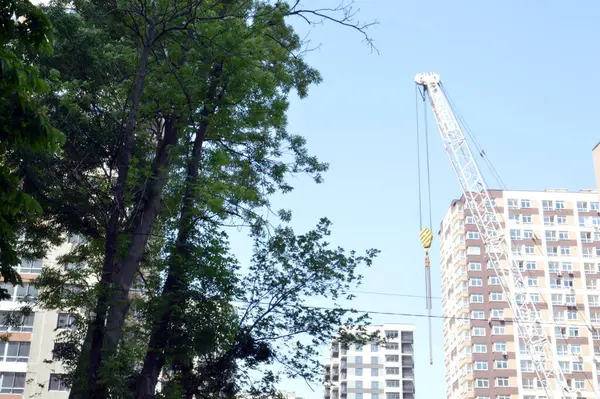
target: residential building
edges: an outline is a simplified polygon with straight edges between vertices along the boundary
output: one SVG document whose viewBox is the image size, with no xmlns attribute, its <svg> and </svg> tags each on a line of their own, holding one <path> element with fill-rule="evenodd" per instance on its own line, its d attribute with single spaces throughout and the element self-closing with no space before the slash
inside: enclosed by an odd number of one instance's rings
<svg viewBox="0 0 600 399">
<path fill-rule="evenodd" d="M 518 262 L 529 295 L 544 322 L 540 326 L 548 337 L 552 352 L 574 393 L 582 397 L 596 397 L 595 392 L 600 392 L 598 384 L 598 361 L 600 357 L 600 207 L 597 191 L 587 190 L 572 193 L 566 190 L 526 191 L 509 191 L 491 190 L 489 194 L 500 218 L 513 260 Z M 519 337 L 507 300 L 491 264 L 487 262 L 486 250 L 477 229 L 476 220 L 462 198 L 453 201 L 442 221 L 440 232 L 442 299 L 443 303 L 447 398 L 508 399 L 547 399 L 544 391 L 538 383 L 531 359 Z"/>
<path fill-rule="evenodd" d="M 326 365 L 325 376 L 325 399 L 415 399 L 413 347 L 415 327 L 411 325 L 397 324 L 385 324 L 379 325 L 367 326 L 367 333 L 379 332 L 380 336 L 385 339 L 384 344 L 370 343 L 363 345 L 346 345 L 336 341 L 332 343 L 330 351 L 330 358 Z"/>
<path fill-rule="evenodd" d="M 43 267 L 55 267 L 57 257 L 69 251 L 78 241 L 78 237 L 71 237 L 64 245 L 52 249 L 45 260 L 23 261 L 17 269 L 23 281 L 23 286 L 14 286 L 3 283 L 2 287 L 8 289 L 11 299 L 0 301 L 0 331 L 7 342 L 0 343 L 0 399 L 11 399 L 35 397 L 41 399 L 60 399 L 68 397 L 68 388 L 61 380 L 60 376 L 64 371 L 60 362 L 53 361 L 53 350 L 57 334 L 71 327 L 76 315 L 46 310 L 37 306 L 33 306 L 34 313 L 22 318 L 21 326 L 16 327 L 6 321 L 10 312 L 18 312 L 24 304 L 23 300 L 31 300 L 33 305 L 37 297 L 37 290 L 34 284 Z"/>
</svg>

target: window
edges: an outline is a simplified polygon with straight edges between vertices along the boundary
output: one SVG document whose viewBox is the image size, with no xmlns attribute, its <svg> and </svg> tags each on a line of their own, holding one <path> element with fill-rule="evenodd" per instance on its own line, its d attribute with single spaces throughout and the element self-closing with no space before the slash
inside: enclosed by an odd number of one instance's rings
<svg viewBox="0 0 600 399">
<path fill-rule="evenodd" d="M 531 224 L 532 222 L 532 216 L 530 215 L 522 215 L 522 222 L 525 224 Z"/>
<path fill-rule="evenodd" d="M 554 246 L 548 246 L 547 249 L 547 255 L 553 257 L 558 256 L 558 247 Z"/>
<path fill-rule="evenodd" d="M 584 263 L 584 270 L 585 274 L 594 274 L 595 272 L 595 265 L 592 263 Z"/>
<path fill-rule="evenodd" d="M 569 362 L 565 361 L 560 361 L 558 362 L 560 370 L 566 373 L 569 373 L 570 371 L 570 366 Z"/>
<path fill-rule="evenodd" d="M 15 394 L 21 394 L 24 392 L 26 373 L 14 373 L 6 372 L 4 373 L 0 373 L 0 393 Z"/>
<path fill-rule="evenodd" d="M 358 376 L 362 376 L 363 374 L 363 369 L 361 368 L 355 368 L 355 375 Z"/>
<path fill-rule="evenodd" d="M 370 347 L 371 352 L 378 352 L 378 345 L 376 344 L 371 344 Z"/>
<path fill-rule="evenodd" d="M 566 294 L 568 295 L 565 295 L 565 303 L 567 306 L 576 305 L 576 299 L 575 295 L 570 294 Z"/>
<path fill-rule="evenodd" d="M 496 359 L 494 362 L 494 368 L 497 369 L 507 369 L 508 367 L 508 361 L 505 359 Z"/>
<path fill-rule="evenodd" d="M 355 393 L 354 395 L 354 399 L 363 399 L 363 394 L 361 393 Z M 360 387 L 358 387 L 358 382 L 360 381 L 355 382 L 357 383 L 356 388 L 362 388 L 362 382 Z"/>
<path fill-rule="evenodd" d="M 491 317 L 494 318 L 503 319 L 504 317 L 504 309 L 491 309 L 490 314 Z"/>
<path fill-rule="evenodd" d="M 50 391 L 69 391 L 69 388 L 63 380 L 64 380 L 63 375 L 59 374 L 50 374 L 49 392 Z"/>
<path fill-rule="evenodd" d="M 14 286 L 8 283 L 1 283 L 0 287 L 6 289 L 11 298 L 8 300 L 16 301 L 31 300 L 35 300 L 37 297 L 37 291 L 36 287 L 32 284 L 28 284 L 26 283 L 21 286 Z"/>
<path fill-rule="evenodd" d="M 538 286 L 538 282 L 537 277 L 528 277 L 527 281 L 527 285 L 531 287 L 536 287 Z"/>
<path fill-rule="evenodd" d="M 579 337 L 579 327 L 569 327 L 569 337 Z"/>
<path fill-rule="evenodd" d="M 501 325 L 494 325 L 492 329 L 492 335 L 504 335 L 505 333 L 505 326 Z"/>
<path fill-rule="evenodd" d="M 493 351 L 496 352 L 504 352 L 507 350 L 507 346 L 506 342 L 495 342 L 493 345 Z"/>
<path fill-rule="evenodd" d="M 495 380 L 495 386 L 498 387 L 508 387 L 509 385 L 509 378 L 507 377 L 497 377 Z"/>
<path fill-rule="evenodd" d="M 517 199 L 507 199 L 507 205 L 509 209 L 517 209 L 519 208 L 518 201 Z"/>
<path fill-rule="evenodd" d="M 4 342 L 0 344 L 0 361 L 9 362 L 27 362 L 29 357 L 30 349 L 30 342 Z"/>
<path fill-rule="evenodd" d="M 555 217 L 554 216 L 550 216 L 546 215 L 545 217 L 544 215 L 544 225 L 550 226 L 554 225 L 555 221 Z"/>
<path fill-rule="evenodd" d="M 489 380 L 486 378 L 479 378 L 475 380 L 475 384 L 476 388 L 489 388 Z"/>
<path fill-rule="evenodd" d="M 482 270 L 481 265 L 481 263 L 477 262 L 469 262 L 469 270 L 474 271 L 480 271 Z"/>
<path fill-rule="evenodd" d="M 475 224 L 475 217 L 471 215 L 465 218 L 465 223 L 468 224 Z"/>
<path fill-rule="evenodd" d="M 566 247 L 562 246 L 560 247 L 561 255 L 570 255 L 571 253 L 571 249 L 570 247 Z"/>
<path fill-rule="evenodd" d="M 576 389 L 585 389 L 585 381 L 583 380 L 573 380 L 573 388 Z"/>
<path fill-rule="evenodd" d="M 588 202 L 581 201 L 577 201 L 577 210 L 580 212 L 586 212 L 588 208 L 587 203 Z"/>
<path fill-rule="evenodd" d="M 478 246 L 471 246 L 467 247 L 467 254 L 470 255 L 480 255 L 481 253 L 481 248 Z"/>
<path fill-rule="evenodd" d="M 34 313 L 25 316 L 20 312 L 14 312 L 0 311 L 0 332 L 31 332 L 33 329 L 34 317 Z"/>
<path fill-rule="evenodd" d="M 376 356 L 372 356 L 371 359 L 371 364 L 377 364 L 378 362 L 378 357 Z"/>
<path fill-rule="evenodd" d="M 567 217 L 565 216 L 557 216 L 556 220 L 558 225 L 563 225 L 567 224 Z"/>
<path fill-rule="evenodd" d="M 71 329 L 75 328 L 76 319 L 76 315 L 68 313 L 60 313 L 58 314 L 57 327 L 59 329 L 63 328 L 67 328 Z"/>
<path fill-rule="evenodd" d="M 598 295 L 588 295 L 588 298 L 589 306 L 595 306 L 593 307 L 600 306 L 600 296 Z"/>
<path fill-rule="evenodd" d="M 525 264 L 525 268 L 528 270 L 535 270 L 537 269 L 537 265 L 535 261 L 526 261 Z"/>
<path fill-rule="evenodd" d="M 388 362 L 399 362 L 399 355 L 385 355 L 385 361 Z"/>
<path fill-rule="evenodd" d="M 473 347 L 473 353 L 487 353 L 487 345 L 485 344 L 474 344 Z"/>
<path fill-rule="evenodd" d="M 385 367 L 386 375 L 399 375 L 400 371 L 401 370 L 397 367 Z"/>
<path fill-rule="evenodd" d="M 399 335 L 397 330 L 385 330 L 385 334 L 386 338 L 398 338 Z"/>
<path fill-rule="evenodd" d="M 371 368 L 371 376 L 379 376 L 379 372 L 377 371 L 380 371 L 376 368 Z"/>
<path fill-rule="evenodd" d="M 399 387 L 400 385 L 400 381 L 398 380 L 386 380 L 386 387 Z"/>
<path fill-rule="evenodd" d="M 526 199 L 522 199 L 521 202 L 521 208 L 531 208 L 531 204 L 530 200 Z"/>
<path fill-rule="evenodd" d="M 361 364 L 363 363 L 363 359 L 362 356 L 355 356 L 355 363 L 357 364 Z"/>
<path fill-rule="evenodd" d="M 483 311 L 472 311 L 471 314 L 471 319 L 484 320 L 485 318 L 485 312 Z"/>
<path fill-rule="evenodd" d="M 385 346 L 386 350 L 398 350 L 399 348 L 399 344 L 396 342 L 388 342 L 384 344 L 386 345 Z"/>
<path fill-rule="evenodd" d="M 582 349 L 580 344 L 571 344 L 570 346 L 570 350 L 571 354 L 573 354 L 578 355 L 582 353 Z"/>
<path fill-rule="evenodd" d="M 41 271 L 43 266 L 43 260 L 39 259 L 40 260 L 22 260 L 20 264 L 17 268 L 18 273 L 40 274 Z"/>
<path fill-rule="evenodd" d="M 554 321 L 557 322 L 562 322 L 565 320 L 564 313 L 563 311 L 554 311 L 553 313 Z"/>
<path fill-rule="evenodd" d="M 548 262 L 548 266 L 550 273 L 557 273 L 559 270 L 559 263 L 554 261 L 550 261 L 552 262 Z"/>
<path fill-rule="evenodd" d="M 580 232 L 580 238 L 582 242 L 588 243 L 592 242 L 592 233 L 590 232 Z"/>
<path fill-rule="evenodd" d="M 583 367 L 583 363 L 581 362 L 573 362 L 572 365 L 572 371 L 575 372 L 579 372 L 584 371 Z"/>
<path fill-rule="evenodd" d="M 386 399 L 400 399 L 400 393 L 398 392 L 390 392 L 386 393 Z"/>
<path fill-rule="evenodd" d="M 563 272 L 564 271 L 569 272 L 569 273 L 573 271 L 573 267 L 571 262 L 562 262 L 561 264 Z"/>
<path fill-rule="evenodd" d="M 475 361 L 474 364 L 474 370 L 485 371 L 483 370 L 488 370 L 488 362 L 486 361 Z"/>
<path fill-rule="evenodd" d="M 526 372 L 532 372 L 534 371 L 533 366 L 533 362 L 530 360 L 522 360 L 521 359 L 520 364 L 521 371 Z"/>
<path fill-rule="evenodd" d="M 563 295 L 561 294 L 552 294 L 552 304 L 555 305 L 561 305 L 564 303 L 563 300 Z"/>
<path fill-rule="evenodd" d="M 355 387 L 358 388 L 363 388 L 363 384 L 362 381 L 358 380 L 356 381 L 355 382 Z"/>
<path fill-rule="evenodd" d="M 481 294 L 471 294 L 470 298 L 470 302 L 473 303 L 483 303 L 483 295 Z"/>
<path fill-rule="evenodd" d="M 355 351 L 360 352 L 362 352 L 363 348 L 363 345 L 361 344 L 355 344 Z"/>
<path fill-rule="evenodd" d="M 483 286 L 482 279 L 480 278 L 470 278 L 469 283 L 470 286 L 473 287 L 481 287 Z"/>
<path fill-rule="evenodd" d="M 467 239 L 479 239 L 479 233 L 476 231 L 468 231 L 467 234 Z"/>
<path fill-rule="evenodd" d="M 371 381 L 371 389 L 379 389 L 379 382 L 377 381 Z M 377 370 L 376 368 L 375 370 Z"/>
<path fill-rule="evenodd" d="M 490 301 L 503 301 L 503 293 L 501 292 L 491 292 L 490 295 Z"/>
<path fill-rule="evenodd" d="M 542 203 L 543 209 L 546 210 L 554 210 L 553 201 L 551 200 L 543 200 Z"/>
<path fill-rule="evenodd" d="M 520 240 L 521 238 L 521 230 L 517 229 L 512 229 L 511 228 L 510 233 L 511 240 Z"/>
<path fill-rule="evenodd" d="M 567 319 L 570 320 L 578 320 L 578 312 L 574 310 L 568 310 L 567 313 Z"/>
<path fill-rule="evenodd" d="M 600 203 L 598 202 L 590 202 L 590 210 L 600 210 Z"/>
<path fill-rule="evenodd" d="M 484 336 L 486 335 L 485 328 L 483 327 L 473 327 L 472 331 L 472 335 L 475 336 Z"/>
<path fill-rule="evenodd" d="M 556 201 L 555 202 L 555 209 L 564 209 L 565 207 L 564 201 L 562 200 L 558 200 Z"/>
<path fill-rule="evenodd" d="M 525 248 L 525 254 L 534 254 L 535 252 L 535 250 L 533 246 L 526 245 Z"/>
<path fill-rule="evenodd" d="M 522 380 L 522 384 L 524 389 L 531 390 L 535 389 L 535 382 L 533 378 L 523 378 Z"/>
<path fill-rule="evenodd" d="M 567 231 L 559 231 L 559 240 L 567 240 L 571 237 L 569 237 L 569 232 Z"/>
<path fill-rule="evenodd" d="M 541 298 L 539 293 L 530 293 L 529 295 L 531 302 L 536 303 L 537 303 L 541 302 Z"/>
<path fill-rule="evenodd" d="M 500 282 L 498 277 L 496 276 L 489 276 L 488 279 L 488 284 L 491 285 L 500 285 Z"/>
<path fill-rule="evenodd" d="M 524 230 L 523 233 L 523 238 L 530 239 L 534 237 L 534 234 L 532 230 Z"/>
</svg>

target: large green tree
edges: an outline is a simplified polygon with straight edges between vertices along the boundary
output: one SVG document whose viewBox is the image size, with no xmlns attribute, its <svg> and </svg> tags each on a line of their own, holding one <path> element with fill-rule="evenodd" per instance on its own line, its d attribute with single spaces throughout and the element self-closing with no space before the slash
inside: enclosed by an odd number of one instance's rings
<svg viewBox="0 0 600 399">
<path fill-rule="evenodd" d="M 118 1 L 78 0 L 68 5 L 56 1 L 47 11 L 55 27 L 55 53 L 39 61 L 46 78 L 60 76 L 53 91 L 43 98 L 52 119 L 67 137 L 61 156 L 28 153 L 24 188 L 42 204 L 54 231 L 81 234 L 88 240 L 63 259 L 65 264 L 83 263 L 83 269 L 49 270 L 41 276 L 42 299 L 49 307 L 81 309 L 92 316 L 71 339 L 84 339 L 83 347 L 66 353 L 73 368 L 71 398 L 121 397 L 130 387 L 118 385 L 133 379 L 137 397 L 153 397 L 158 376 L 167 367 L 179 370 L 178 375 L 189 383 L 180 385 L 188 393 L 195 392 L 190 382 L 211 375 L 205 363 L 201 373 L 194 364 L 194 358 L 221 352 L 230 363 L 246 355 L 231 349 L 255 337 L 239 333 L 242 324 L 234 317 L 228 304 L 245 289 L 227 255 L 220 252 L 223 226 L 232 221 L 249 225 L 257 239 L 270 228 L 259 211 L 269 205 L 269 196 L 277 191 L 288 192 L 292 188 L 285 179 L 289 173 L 309 172 L 318 182 L 327 166 L 308 154 L 303 138 L 286 132 L 287 97 L 293 89 L 304 97 L 310 84 L 319 83 L 320 75 L 306 64 L 301 55 L 303 43 L 285 20 L 297 15 L 312 23 L 324 18 L 362 30 L 363 26 L 352 22 L 349 7 L 305 11 L 296 3 L 257 1 Z M 136 329 L 125 322 L 133 302 L 129 294 L 137 275 L 147 282 L 149 301 L 140 300 L 147 324 Z M 195 320 L 221 320 L 214 330 L 189 334 Z M 142 369 L 135 372 L 136 352 L 148 337 Z M 203 334 L 212 334 L 211 345 L 201 345 Z M 100 283 L 88 285 L 90 275 L 95 275 Z M 195 357 L 179 357 L 183 350 Z M 333 319 L 330 326 L 335 327 L 342 319 Z M 219 256 L 206 257 L 214 250 Z M 288 220 L 288 212 L 279 215 Z"/>
</svg>

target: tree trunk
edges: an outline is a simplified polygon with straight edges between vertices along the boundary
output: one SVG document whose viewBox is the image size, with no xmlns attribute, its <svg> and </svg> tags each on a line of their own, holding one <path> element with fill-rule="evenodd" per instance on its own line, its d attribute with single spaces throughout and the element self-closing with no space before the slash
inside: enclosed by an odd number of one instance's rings
<svg viewBox="0 0 600 399">
<path fill-rule="evenodd" d="M 156 387 L 160 373 L 165 363 L 165 352 L 169 339 L 169 327 L 174 317 L 174 308 L 178 301 L 177 293 L 187 288 L 185 280 L 185 272 L 178 257 L 186 254 L 187 250 L 186 246 L 194 227 L 193 210 L 196 186 L 198 182 L 199 167 L 202 154 L 202 149 L 209 125 L 207 117 L 215 111 L 211 103 L 216 99 L 217 83 L 222 67 L 218 64 L 211 73 L 212 81 L 207 93 L 206 100 L 207 105 L 202 112 L 202 119 L 195 137 L 194 143 L 186 171 L 186 184 L 180 214 L 174 253 L 169 258 L 168 274 L 162 293 L 164 301 L 155 313 L 149 345 L 142 370 L 138 380 L 136 394 L 136 399 L 147 399 L 154 398 Z"/>
<path fill-rule="evenodd" d="M 152 178 L 146 189 L 146 197 L 140 211 L 141 215 L 133 233 L 132 240 L 125 257 L 115 275 L 114 282 L 116 286 L 114 296 L 109 301 L 110 306 L 107 318 L 102 350 L 102 360 L 107 359 L 115 353 L 121 338 L 126 318 L 129 308 L 129 291 L 139 264 L 143 256 L 145 248 L 161 206 L 162 193 L 167 180 L 171 163 L 170 149 L 177 143 L 179 130 L 177 117 L 172 116 L 166 118 L 163 138 L 160 142 L 152 169 Z M 96 382 L 95 387 L 90 393 L 89 398 L 103 399 L 108 397 L 106 381 Z"/>
<path fill-rule="evenodd" d="M 138 65 L 134 87 L 131 110 L 126 123 L 123 140 L 123 146 L 120 150 L 117 160 L 117 168 L 118 174 L 115 186 L 113 199 L 109 209 L 110 215 L 106 230 L 105 245 L 105 258 L 100 283 L 101 292 L 94 310 L 93 319 L 89 326 L 75 372 L 76 376 L 82 377 L 87 374 L 87 382 L 84 387 L 79 383 L 74 385 L 69 395 L 69 399 L 85 399 L 89 397 L 87 391 L 93 388 L 98 379 L 102 354 L 102 349 L 106 316 L 111 287 L 114 282 L 114 277 L 118 238 L 119 222 L 122 211 L 123 202 L 132 153 L 135 130 L 142 92 L 145 82 L 150 51 L 149 40 L 143 49 Z"/>
</svg>

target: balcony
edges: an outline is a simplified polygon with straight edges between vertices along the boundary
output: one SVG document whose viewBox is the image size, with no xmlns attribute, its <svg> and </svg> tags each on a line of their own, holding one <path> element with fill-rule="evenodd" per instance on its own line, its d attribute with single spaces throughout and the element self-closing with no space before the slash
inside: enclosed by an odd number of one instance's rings
<svg viewBox="0 0 600 399">
<path fill-rule="evenodd" d="M 409 393 L 410 394 L 414 394 L 415 392 L 415 388 L 413 383 L 411 382 L 406 382 L 403 384 L 402 391 L 405 394 Z"/>
</svg>

